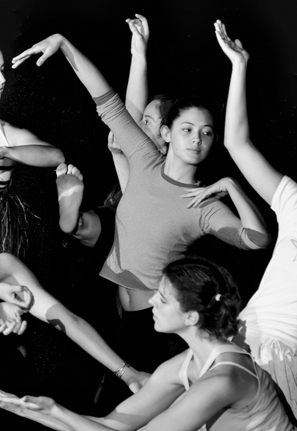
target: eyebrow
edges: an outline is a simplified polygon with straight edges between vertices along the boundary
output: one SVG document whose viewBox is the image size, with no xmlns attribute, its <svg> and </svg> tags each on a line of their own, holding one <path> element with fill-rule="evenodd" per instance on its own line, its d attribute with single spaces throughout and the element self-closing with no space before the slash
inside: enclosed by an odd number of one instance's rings
<svg viewBox="0 0 297 431">
<path fill-rule="evenodd" d="M 151 116 L 146 114 L 145 113 L 144 118 L 149 118 L 155 122 L 156 120 Z"/>
<path fill-rule="evenodd" d="M 163 299 L 167 300 L 167 298 L 159 289 L 158 292 Z"/>
<path fill-rule="evenodd" d="M 193 126 L 195 126 L 195 124 L 191 122 L 186 121 L 180 124 L 189 124 Z M 206 124 L 201 127 L 207 127 L 214 128 L 214 126 L 212 125 Z"/>
</svg>

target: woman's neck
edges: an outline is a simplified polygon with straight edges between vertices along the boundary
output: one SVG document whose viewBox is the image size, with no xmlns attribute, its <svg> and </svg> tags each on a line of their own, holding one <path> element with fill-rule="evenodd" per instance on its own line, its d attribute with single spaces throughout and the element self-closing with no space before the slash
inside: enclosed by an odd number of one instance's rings
<svg viewBox="0 0 297 431">
<path fill-rule="evenodd" d="M 195 175 L 198 168 L 194 165 L 185 164 L 185 163 L 179 160 L 171 160 L 171 158 L 167 156 L 164 167 L 164 172 L 167 176 L 176 181 L 181 183 L 188 184 L 195 184 L 196 180 L 195 179 Z"/>
<path fill-rule="evenodd" d="M 230 344 L 229 340 L 223 341 L 225 340 L 219 340 L 215 338 L 209 338 L 206 333 L 198 334 L 197 331 L 193 332 L 182 337 L 187 343 L 194 354 L 199 360 L 199 361 L 203 367 L 212 352 L 218 346 Z"/>
</svg>

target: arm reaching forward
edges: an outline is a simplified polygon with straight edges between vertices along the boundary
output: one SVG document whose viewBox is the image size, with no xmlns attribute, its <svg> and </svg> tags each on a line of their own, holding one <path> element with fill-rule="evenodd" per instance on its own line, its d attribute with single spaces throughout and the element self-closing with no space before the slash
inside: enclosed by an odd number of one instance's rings
<svg viewBox="0 0 297 431">
<path fill-rule="evenodd" d="M 215 24 L 215 28 L 216 36 L 220 46 L 232 63 L 232 72 L 229 90 L 226 115 L 225 128 L 225 145 L 231 156 L 238 167 L 246 178 L 263 199 L 270 204 L 276 189 L 282 178 L 284 176 L 273 168 L 259 151 L 255 148 L 250 139 L 246 103 L 246 72 L 249 55 L 243 48 L 241 43 L 237 38 L 234 43 L 228 36 L 224 25 L 218 20 Z"/>
<path fill-rule="evenodd" d="M 148 378 L 148 374 L 139 372 L 132 368 L 123 365 L 124 361 L 110 348 L 92 326 L 78 316 L 73 313 L 46 291 L 42 287 L 34 275 L 21 261 L 11 254 L 5 253 L 0 253 L 0 270 L 5 283 L 12 283 L 15 285 L 27 286 L 35 299 L 29 312 L 39 319 L 50 324 L 63 332 L 78 345 L 93 357 L 104 365 L 109 369 L 114 372 L 119 369 L 124 368 L 122 379 L 130 388 L 135 393 Z"/>
</svg>

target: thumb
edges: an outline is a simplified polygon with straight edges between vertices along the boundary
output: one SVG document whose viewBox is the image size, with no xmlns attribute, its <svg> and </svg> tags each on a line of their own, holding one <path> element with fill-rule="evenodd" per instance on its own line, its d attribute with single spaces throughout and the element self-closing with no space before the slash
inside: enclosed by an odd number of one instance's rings
<svg viewBox="0 0 297 431">
<path fill-rule="evenodd" d="M 141 389 L 141 387 L 140 383 L 135 381 L 136 382 L 134 382 L 130 384 L 129 383 L 129 388 L 131 391 L 131 392 L 135 394 L 136 393 Z"/>
</svg>

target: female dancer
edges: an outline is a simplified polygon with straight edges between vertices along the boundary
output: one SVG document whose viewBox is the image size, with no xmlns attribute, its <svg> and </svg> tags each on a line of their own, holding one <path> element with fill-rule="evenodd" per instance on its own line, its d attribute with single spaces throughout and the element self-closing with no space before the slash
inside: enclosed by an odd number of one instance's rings
<svg viewBox="0 0 297 431">
<path fill-rule="evenodd" d="M 165 162 L 154 144 L 132 119 L 121 101 L 95 66 L 66 39 L 60 35 L 53 35 L 13 59 L 13 67 L 16 67 L 33 54 L 44 53 L 37 61 L 38 67 L 60 48 L 72 66 L 76 74 L 96 101 L 99 114 L 111 130 L 129 162 L 130 170 L 129 182 L 117 210 L 115 236 L 113 247 L 100 273 L 104 277 L 119 285 L 122 307 L 131 315 L 134 311 L 134 317 L 130 326 L 135 335 L 128 333 L 131 343 L 131 354 L 134 360 L 139 357 L 138 367 L 151 371 L 163 360 L 161 355 L 163 339 L 160 343 L 160 351 L 156 346 L 156 339 L 152 326 L 149 299 L 158 287 L 163 267 L 169 262 L 179 259 L 194 241 L 205 234 L 212 234 L 229 243 L 244 249 L 258 249 L 267 245 L 268 235 L 257 210 L 236 182 L 229 178 L 222 179 L 212 187 L 211 193 L 229 193 L 241 218 L 236 217 L 219 199 L 207 199 L 197 208 L 187 209 L 187 202 L 179 198 L 184 188 L 195 187 L 197 167 L 207 156 L 215 140 L 214 118 L 209 110 L 207 101 L 189 101 L 179 100 L 170 110 L 162 130 L 162 137 L 170 145 Z M 157 355 L 152 358 L 152 351 Z"/>
<path fill-rule="evenodd" d="M 111 413 L 103 418 L 80 416 L 57 404 L 51 398 L 26 396 L 22 399 L 0 392 L 0 407 L 58 430 L 96 431 L 111 430 L 132 431 L 142 429 L 148 431 L 194 431 L 198 430 L 225 431 L 291 431 L 295 429 L 289 421 L 279 400 L 271 376 L 257 365 L 248 353 L 227 340 L 237 331 L 237 316 L 240 300 L 235 284 L 226 270 L 204 259 L 186 258 L 171 263 L 165 268 L 158 292 L 150 299 L 153 309 L 155 329 L 167 333 L 176 333 L 188 343 L 189 349 L 159 366 L 147 383 L 139 392 L 123 402 Z"/>
<path fill-rule="evenodd" d="M 258 364 L 269 372 L 282 390 L 297 419 L 297 297 L 296 293 L 297 273 L 296 257 L 297 253 L 297 229 L 296 225 L 297 209 L 297 186 L 296 182 L 274 169 L 258 150 L 254 146 L 250 139 L 247 115 L 245 86 L 247 65 L 249 56 L 238 39 L 233 42 L 228 36 L 225 27 L 219 20 L 215 25 L 218 41 L 223 51 L 232 62 L 232 69 L 227 108 L 225 136 L 225 145 L 233 159 L 245 177 L 259 194 L 271 207 L 276 214 L 279 227 L 278 237 L 273 255 L 260 284 L 259 288 L 240 315 L 241 325 L 236 342 L 250 348 L 252 354 Z"/>
</svg>

